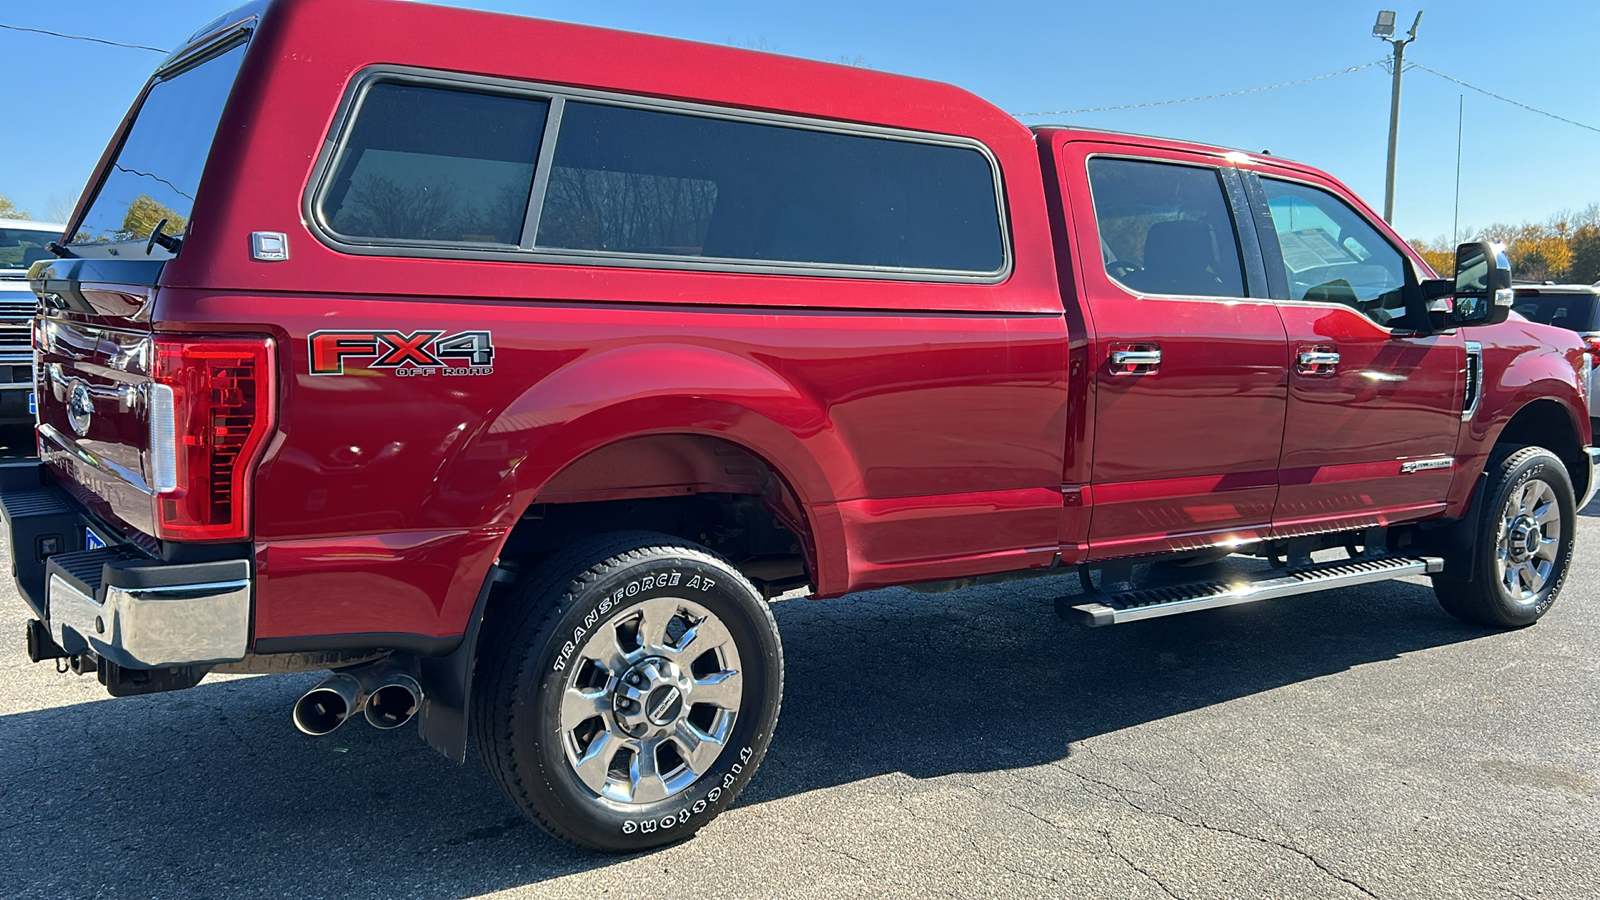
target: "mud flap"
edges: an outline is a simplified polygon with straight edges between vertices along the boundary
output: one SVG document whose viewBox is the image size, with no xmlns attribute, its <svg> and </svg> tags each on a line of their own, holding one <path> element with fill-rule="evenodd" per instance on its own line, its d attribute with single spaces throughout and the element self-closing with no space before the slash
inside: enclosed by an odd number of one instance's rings
<svg viewBox="0 0 1600 900">
<path fill-rule="evenodd" d="M 1420 535 L 1419 543 L 1424 552 L 1442 557 L 1446 562 L 1441 577 L 1454 582 L 1471 582 L 1474 576 L 1477 543 L 1482 533 L 1484 511 L 1482 501 L 1487 489 L 1488 472 L 1483 472 L 1478 478 L 1467 514 L 1457 521 L 1425 528 Z"/>
<path fill-rule="evenodd" d="M 460 644 L 448 655 L 420 658 L 420 680 L 424 696 L 422 708 L 418 716 L 418 731 L 424 740 L 443 755 L 459 764 L 465 761 L 469 727 L 468 714 L 480 629 L 493 586 L 509 574 L 496 565 L 492 565 L 476 600 Z"/>
</svg>

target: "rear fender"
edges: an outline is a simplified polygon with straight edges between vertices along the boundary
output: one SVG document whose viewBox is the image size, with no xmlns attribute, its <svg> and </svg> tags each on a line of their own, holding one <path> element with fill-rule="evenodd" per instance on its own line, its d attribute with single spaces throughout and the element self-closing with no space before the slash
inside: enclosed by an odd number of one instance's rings
<svg viewBox="0 0 1600 900">
<path fill-rule="evenodd" d="M 692 434 L 715 437 L 737 444 L 763 461 L 784 481 L 811 522 L 818 553 L 815 575 L 819 583 L 845 579 L 846 558 L 835 535 L 834 517 L 813 512 L 861 490 L 859 466 L 830 424 L 825 408 L 774 370 L 748 358 L 701 346 L 654 343 L 627 346 L 581 357 L 531 386 L 486 424 L 441 471 L 438 485 L 462 484 L 489 477 L 497 479 L 495 508 L 486 511 L 485 521 L 509 529 L 561 472 L 596 449 L 647 435 Z"/>
</svg>

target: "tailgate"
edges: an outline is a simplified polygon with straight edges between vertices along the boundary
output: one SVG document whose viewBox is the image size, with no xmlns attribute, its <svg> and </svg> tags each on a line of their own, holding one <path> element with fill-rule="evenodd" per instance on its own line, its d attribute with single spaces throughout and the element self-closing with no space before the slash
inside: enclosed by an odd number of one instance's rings
<svg viewBox="0 0 1600 900">
<path fill-rule="evenodd" d="M 152 338 L 149 325 L 128 316 L 107 315 L 113 305 L 138 309 L 149 299 L 136 288 L 72 284 L 68 288 L 53 280 L 45 282 L 45 295 L 61 304 L 64 289 L 74 294 L 74 305 L 97 311 L 93 314 L 66 315 L 48 309 L 39 321 L 37 339 L 39 441 L 41 456 L 55 478 L 94 514 L 120 531 L 154 535 L 148 457 Z"/>
</svg>

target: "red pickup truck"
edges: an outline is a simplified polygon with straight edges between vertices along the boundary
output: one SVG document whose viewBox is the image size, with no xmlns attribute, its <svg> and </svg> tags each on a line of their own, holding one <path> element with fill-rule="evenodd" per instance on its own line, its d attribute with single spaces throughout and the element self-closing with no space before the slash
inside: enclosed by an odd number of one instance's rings
<svg viewBox="0 0 1600 900">
<path fill-rule="evenodd" d="M 980 582 L 1075 573 L 1086 588 L 1058 602 L 1062 614 L 1096 626 L 1424 574 L 1449 613 L 1499 627 L 1532 624 L 1556 599 L 1572 556 L 1576 510 L 1596 489 L 1587 423 L 1588 358 L 1573 333 L 1508 318 L 1511 274 L 1490 244 L 1462 245 L 1457 278 L 1445 282 L 1339 181 L 1300 163 L 1170 140 L 1022 124 L 950 85 L 722 47 L 387 0 L 282 0 L 249 6 L 204 28 L 160 66 L 117 131 L 51 259 L 33 266 L 39 460 L 0 467 L 15 579 L 30 606 L 29 655 L 95 675 L 115 696 L 187 688 L 211 672 L 334 671 L 293 710 L 300 730 L 323 735 L 357 713 L 381 728 L 417 719 L 424 739 L 459 761 L 471 738 L 511 800 L 553 834 L 588 847 L 627 851 L 686 837 L 728 806 L 762 760 L 779 713 L 783 656 L 767 599 L 802 587 L 821 597 L 894 584 L 938 591 Z M 1257 572 L 1224 576 L 1203 564 L 1234 554 L 1258 558 Z M 1151 562 L 1196 564 L 1191 580 L 1148 582 Z"/>
</svg>

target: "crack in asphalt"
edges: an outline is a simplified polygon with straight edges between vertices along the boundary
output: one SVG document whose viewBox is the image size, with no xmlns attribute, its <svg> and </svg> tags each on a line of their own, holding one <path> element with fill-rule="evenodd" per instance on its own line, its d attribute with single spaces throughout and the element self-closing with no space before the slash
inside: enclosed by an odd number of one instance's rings
<svg viewBox="0 0 1600 900">
<path fill-rule="evenodd" d="M 1187 827 L 1218 834 L 1226 834 L 1286 851 L 1307 861 L 1319 871 L 1370 898 L 1378 900 L 1378 895 L 1357 881 L 1334 870 L 1310 852 L 1286 841 L 1274 839 L 1223 826 L 1215 825 L 1207 821 L 1196 809 L 1197 821 L 1166 811 L 1143 806 L 1129 797 L 1128 792 L 1120 787 L 1058 764 L 1057 768 L 1083 781 L 1112 791 L 1114 798 L 1096 794 L 1104 799 L 1113 799 L 1145 815 L 1164 818 Z M 1151 779 L 1152 783 L 1160 784 Z"/>
<path fill-rule="evenodd" d="M 849 859 L 864 867 L 872 867 L 870 862 L 847 851 L 833 846 L 825 842 L 813 832 L 800 832 L 803 839 L 815 844 L 826 852 Z"/>
<path fill-rule="evenodd" d="M 1155 884 L 1165 893 L 1176 900 L 1188 900 L 1170 888 L 1162 879 L 1138 864 L 1130 857 L 1116 846 L 1109 829 L 1097 829 L 1110 851 L 1131 869 Z"/>
</svg>

